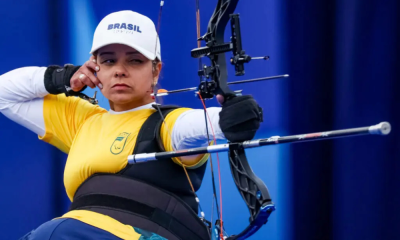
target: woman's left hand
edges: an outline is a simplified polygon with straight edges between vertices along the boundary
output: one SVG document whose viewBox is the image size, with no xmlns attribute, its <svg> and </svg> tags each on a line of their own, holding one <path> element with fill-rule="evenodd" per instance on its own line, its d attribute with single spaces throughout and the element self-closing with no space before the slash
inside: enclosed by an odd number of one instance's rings
<svg viewBox="0 0 400 240">
<path fill-rule="evenodd" d="M 225 102 L 223 96 L 217 94 L 217 101 L 222 105 L 222 109 L 220 113 L 219 125 L 227 140 L 231 142 L 241 142 L 253 139 L 256 133 L 259 128 L 260 124 L 263 120 L 263 113 L 262 109 L 256 102 L 253 97 L 249 95 L 230 98 Z"/>
</svg>

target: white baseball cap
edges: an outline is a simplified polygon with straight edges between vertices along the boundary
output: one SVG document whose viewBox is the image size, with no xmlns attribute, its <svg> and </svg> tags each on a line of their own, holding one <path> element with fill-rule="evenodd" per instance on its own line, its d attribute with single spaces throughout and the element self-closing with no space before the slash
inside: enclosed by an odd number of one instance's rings
<svg viewBox="0 0 400 240">
<path fill-rule="evenodd" d="M 160 43 L 159 38 L 153 21 L 149 18 L 141 14 L 128 10 L 122 11 L 112 13 L 103 18 L 96 28 L 93 39 L 92 48 L 89 54 L 92 54 L 100 48 L 110 44 L 123 44 L 133 48 L 151 60 L 155 60 L 156 56 L 161 62 Z"/>
</svg>

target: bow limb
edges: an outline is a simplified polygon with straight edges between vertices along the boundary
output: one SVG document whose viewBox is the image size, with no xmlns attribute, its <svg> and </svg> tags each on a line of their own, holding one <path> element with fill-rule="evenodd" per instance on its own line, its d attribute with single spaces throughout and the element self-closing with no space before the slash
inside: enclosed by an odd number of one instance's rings
<svg viewBox="0 0 400 240">
<path fill-rule="evenodd" d="M 250 216 L 250 221 L 249 226 L 240 233 L 236 235 L 228 237 L 229 240 L 246 239 L 259 230 L 267 221 L 270 215 L 275 209 L 275 207 L 271 199 L 268 189 L 262 180 L 255 175 L 250 165 L 249 165 L 242 143 L 231 144 L 229 148 L 229 162 L 232 175 L 235 183 L 249 210 Z"/>
<path fill-rule="evenodd" d="M 239 0 L 229 0 L 227 1 L 219 0 L 216 8 L 213 15 L 210 20 L 208 27 L 208 32 L 211 33 L 210 39 L 207 43 L 207 47 L 212 47 L 224 44 L 224 35 L 226 26 L 230 19 L 230 14 L 232 14 L 236 8 L 237 4 Z M 225 53 L 221 53 L 214 55 L 210 55 L 210 59 L 214 68 L 217 69 L 213 79 L 217 84 L 215 94 L 220 94 L 224 96 L 234 95 L 233 91 L 229 88 L 227 83 L 228 75 L 227 70 Z"/>
</svg>

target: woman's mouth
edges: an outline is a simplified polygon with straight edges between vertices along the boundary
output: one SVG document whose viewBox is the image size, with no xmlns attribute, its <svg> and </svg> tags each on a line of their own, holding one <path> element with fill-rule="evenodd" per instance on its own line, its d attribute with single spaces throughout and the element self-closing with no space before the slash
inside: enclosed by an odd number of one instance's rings
<svg viewBox="0 0 400 240">
<path fill-rule="evenodd" d="M 127 85 L 122 83 L 117 83 L 119 84 L 115 84 L 111 87 L 114 89 L 119 90 L 123 90 L 129 88 L 131 88 Z"/>
</svg>

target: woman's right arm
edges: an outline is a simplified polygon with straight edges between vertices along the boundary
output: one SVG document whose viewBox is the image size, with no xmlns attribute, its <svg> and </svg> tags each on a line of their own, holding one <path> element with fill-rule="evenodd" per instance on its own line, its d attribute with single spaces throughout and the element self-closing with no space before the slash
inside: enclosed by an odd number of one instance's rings
<svg viewBox="0 0 400 240">
<path fill-rule="evenodd" d="M 97 113 L 105 112 L 106 110 L 77 97 L 68 97 L 64 94 L 55 93 L 51 94 L 46 86 L 46 79 L 49 80 L 48 75 L 52 72 L 64 76 L 62 84 L 78 78 L 82 71 L 89 71 L 86 66 L 82 66 L 74 73 L 61 67 L 56 68 L 52 67 L 25 67 L 14 70 L 0 76 L 0 112 L 13 121 L 27 128 L 37 134 L 40 139 L 56 147 L 62 151 L 68 153 L 74 138 L 80 127 L 88 118 Z M 58 85 L 60 89 L 66 85 Z M 50 80 L 55 80 L 54 75 L 50 75 L 53 76 Z M 69 73 L 65 75 L 62 71 Z M 74 74 L 71 78 L 70 74 Z"/>
<path fill-rule="evenodd" d="M 46 89 L 44 83 L 44 75 L 47 68 L 45 67 L 24 67 L 13 70 L 2 75 L 0 75 L 0 112 L 13 121 L 27 128 L 40 136 L 45 135 L 45 126 L 43 114 L 43 98 L 49 94 Z"/>
</svg>

